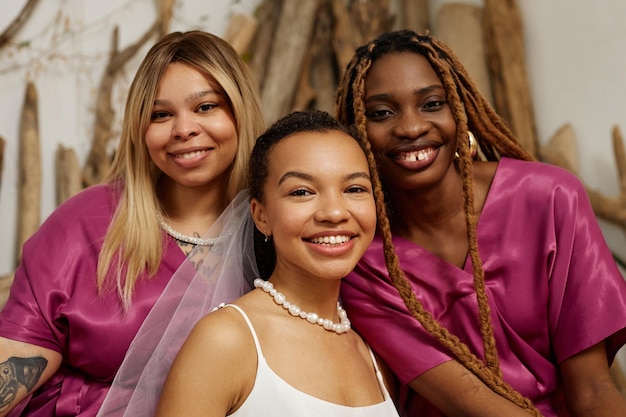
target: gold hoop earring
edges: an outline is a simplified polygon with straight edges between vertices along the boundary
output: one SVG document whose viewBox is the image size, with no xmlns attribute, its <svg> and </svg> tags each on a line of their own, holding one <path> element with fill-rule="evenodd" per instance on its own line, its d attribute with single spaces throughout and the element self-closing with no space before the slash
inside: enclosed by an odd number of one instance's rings
<svg viewBox="0 0 626 417">
<path fill-rule="evenodd" d="M 471 131 L 468 131 L 468 143 L 471 159 L 474 159 L 477 153 L 478 149 L 478 143 L 475 137 Z M 455 159 L 459 159 L 460 157 L 458 150 L 457 150 L 454 155 Z"/>
<path fill-rule="evenodd" d="M 468 131 L 468 135 L 469 147 L 471 159 L 475 159 L 478 149 L 478 143 L 474 135 L 471 131 Z"/>
</svg>

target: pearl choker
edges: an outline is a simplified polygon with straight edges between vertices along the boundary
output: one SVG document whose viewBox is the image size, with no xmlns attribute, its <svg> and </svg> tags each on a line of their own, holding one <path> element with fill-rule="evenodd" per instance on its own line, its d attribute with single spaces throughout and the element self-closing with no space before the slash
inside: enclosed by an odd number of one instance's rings
<svg viewBox="0 0 626 417">
<path fill-rule="evenodd" d="M 190 243 L 194 245 L 206 246 L 210 246 L 214 245 L 218 238 L 208 238 L 204 239 L 202 238 L 185 235 L 176 231 L 168 224 L 163 220 L 161 216 L 157 212 L 157 218 L 159 222 L 161 228 L 169 235 L 175 239 L 183 242 Z"/>
<path fill-rule="evenodd" d="M 274 298 L 275 303 L 281 306 L 293 316 L 302 318 L 313 324 L 317 324 L 321 326 L 325 329 L 340 334 L 347 332 L 351 329 L 351 324 L 346 312 L 341 306 L 339 302 L 337 304 L 337 312 L 341 322 L 340 324 L 334 323 L 332 320 L 320 318 L 317 314 L 312 312 L 308 313 L 300 309 L 300 307 L 287 301 L 285 296 L 274 288 L 272 283 L 259 278 L 254 280 L 254 285 L 256 288 L 260 288 Z"/>
</svg>

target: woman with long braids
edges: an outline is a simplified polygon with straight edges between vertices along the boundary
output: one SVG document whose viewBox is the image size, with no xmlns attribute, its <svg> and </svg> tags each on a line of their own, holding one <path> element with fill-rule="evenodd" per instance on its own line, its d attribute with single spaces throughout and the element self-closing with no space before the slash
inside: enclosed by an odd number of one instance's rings
<svg viewBox="0 0 626 417">
<path fill-rule="evenodd" d="M 342 78 L 337 95 L 337 116 L 341 122 L 355 127 L 368 150 L 370 164 L 377 167 L 385 194 L 376 197 L 386 201 L 379 213 L 379 233 L 353 273 L 342 284 L 342 300 L 355 327 L 395 373 L 401 385 L 399 404 L 407 416 L 574 416 L 626 416 L 626 399 L 621 396 L 610 376 L 609 367 L 618 349 L 626 342 L 626 284 L 608 250 L 581 182 L 563 169 L 534 161 L 483 97 L 451 49 L 431 36 L 403 30 L 387 33 L 357 49 Z"/>
</svg>

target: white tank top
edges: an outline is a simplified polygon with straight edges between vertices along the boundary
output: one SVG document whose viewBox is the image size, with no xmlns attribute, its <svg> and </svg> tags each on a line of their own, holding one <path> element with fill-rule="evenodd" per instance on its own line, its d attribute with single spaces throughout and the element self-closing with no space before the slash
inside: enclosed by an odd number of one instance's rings
<svg viewBox="0 0 626 417">
<path fill-rule="evenodd" d="M 247 315 L 240 307 L 230 304 L 225 305 L 233 307 L 242 314 L 252 334 L 256 347 L 258 358 L 258 364 L 256 377 L 253 388 L 244 402 L 239 409 L 229 416 L 236 417 L 257 417 L 261 416 L 284 417 L 396 417 L 399 416 L 384 384 L 375 359 L 370 348 L 370 353 L 375 368 L 378 381 L 384 396 L 384 401 L 374 405 L 359 407 L 351 407 L 333 403 L 317 398 L 298 390 L 279 377 L 269 366 L 264 357 L 255 331 Z"/>
</svg>

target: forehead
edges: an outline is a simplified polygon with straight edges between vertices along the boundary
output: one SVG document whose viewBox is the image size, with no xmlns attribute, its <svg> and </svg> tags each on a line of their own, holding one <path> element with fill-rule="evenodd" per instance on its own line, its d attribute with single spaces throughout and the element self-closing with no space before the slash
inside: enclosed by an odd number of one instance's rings
<svg viewBox="0 0 626 417">
<path fill-rule="evenodd" d="M 434 85 L 442 85 L 441 81 L 427 59 L 423 56 L 417 53 L 411 52 L 392 52 L 381 57 L 374 61 L 366 77 L 365 86 L 367 95 L 376 94 L 381 91 L 404 89 L 408 88 L 413 89 L 418 89 Z"/>
<path fill-rule="evenodd" d="M 298 132 L 288 136 L 276 144 L 270 154 L 269 161 L 270 175 L 273 173 L 278 175 L 282 172 L 297 170 L 324 173 L 350 170 L 355 171 L 368 171 L 367 161 L 363 152 L 356 140 L 345 132 L 334 130 L 320 132 Z"/>
<path fill-rule="evenodd" d="M 220 86 L 212 75 L 202 72 L 198 69 L 184 63 L 178 62 L 173 62 L 167 65 L 159 82 L 158 91 L 163 91 L 170 90 L 173 92 L 180 92 L 179 89 L 192 88 L 196 86 L 209 86 L 217 92 L 220 90 Z"/>
</svg>

